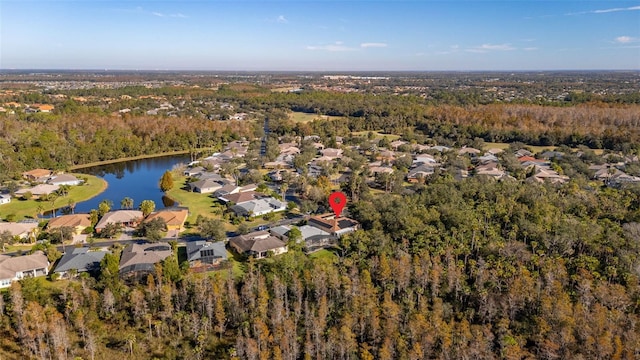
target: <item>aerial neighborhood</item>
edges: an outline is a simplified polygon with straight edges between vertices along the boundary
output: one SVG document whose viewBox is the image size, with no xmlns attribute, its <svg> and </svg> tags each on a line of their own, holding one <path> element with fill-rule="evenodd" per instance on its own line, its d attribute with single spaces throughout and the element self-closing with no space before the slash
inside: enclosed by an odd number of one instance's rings
<svg viewBox="0 0 640 360">
<path fill-rule="evenodd" d="M 68 71 L 38 73 L 0 70 L 0 339 L 0 358 L 77 359 L 476 359 L 636 358 L 640 348 L 638 304 L 640 297 L 640 95 L 638 71 L 406 73 L 304 73 Z M 325 48 L 347 50 L 332 55 L 396 51 L 376 43 L 355 45 L 346 43 Z M 167 13 L 152 16 L 163 23 L 192 20 Z M 590 15 L 601 17 L 626 12 L 622 9 Z M 283 18 L 269 24 L 291 28 Z M 496 52 L 497 44 L 475 49 Z M 636 39 L 622 36 L 619 46 Z"/>
<path fill-rule="evenodd" d="M 610 187 L 618 187 L 640 182 L 640 177 L 625 174 L 626 165 L 639 162 L 637 157 L 623 157 L 613 153 L 596 156 L 592 150 L 548 150 L 535 153 L 525 147 L 495 148 L 482 144 L 457 148 L 434 144 L 422 144 L 370 134 L 366 137 L 350 139 L 352 146 L 341 137 L 331 140 L 334 147 L 325 146 L 318 136 L 279 139 L 273 161 L 265 161 L 258 170 L 247 167 L 254 141 L 231 141 L 223 150 L 182 166 L 177 174 L 186 180 L 182 191 L 198 193 L 229 214 L 226 218 L 235 223 L 252 219 L 266 219 L 263 225 L 230 234 L 224 239 L 204 238 L 186 241 L 186 261 L 195 272 L 219 269 L 229 257 L 229 250 L 239 255 L 261 259 L 287 252 L 290 231 L 295 228 L 295 240 L 308 253 L 338 246 L 338 240 L 342 235 L 360 229 L 357 221 L 344 216 L 337 217 L 320 204 L 308 200 L 316 198 L 319 186 L 324 186 L 324 192 L 351 186 L 354 178 L 360 178 L 372 189 L 383 192 L 406 191 L 429 183 L 434 177 L 448 175 L 460 181 L 471 176 L 496 181 L 521 181 L 556 185 L 570 181 L 570 176 L 564 174 L 561 165 L 564 158 L 583 158 L 592 179 Z M 84 272 L 95 273 L 100 271 L 100 262 L 111 249 L 100 246 L 99 238 L 155 240 L 146 244 L 133 243 L 124 247 L 120 261 L 120 272 L 123 278 L 143 279 L 146 274 L 154 272 L 154 266 L 167 258 L 174 250 L 170 245 L 156 242 L 180 239 L 186 228 L 189 208 L 170 208 L 144 213 L 141 209 L 124 208 L 105 212 L 92 221 L 92 215 L 75 213 L 59 215 L 46 219 L 44 228 L 34 219 L 0 223 L 0 231 L 21 242 L 35 243 L 39 232 L 61 232 L 63 242 L 71 244 L 55 264 L 45 264 L 42 253 L 21 256 L 24 261 L 0 261 L 0 270 L 7 273 L 3 286 L 27 276 L 45 276 L 51 273 L 61 277 L 75 276 Z M 24 197 L 46 199 L 51 194 L 59 194 L 62 186 L 67 192 L 70 186 L 82 186 L 83 180 L 71 174 L 59 173 L 45 169 L 33 169 L 22 174 L 24 181 L 12 194 L 2 194 L 2 204 Z M 158 222 L 161 235 L 148 236 L 137 230 Z M 304 185 L 311 181 L 319 185 L 314 187 Z"/>
</svg>

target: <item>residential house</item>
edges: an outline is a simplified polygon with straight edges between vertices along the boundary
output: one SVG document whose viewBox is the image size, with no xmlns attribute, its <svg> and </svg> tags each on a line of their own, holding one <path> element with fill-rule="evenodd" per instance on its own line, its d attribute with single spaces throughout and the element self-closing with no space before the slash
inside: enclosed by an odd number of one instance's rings
<svg viewBox="0 0 640 360">
<path fill-rule="evenodd" d="M 397 151 L 400 146 L 408 144 L 408 142 L 401 140 L 396 140 L 392 142 L 391 141 L 390 146 L 393 150 Z"/>
<path fill-rule="evenodd" d="M 219 182 L 212 179 L 202 179 L 197 181 L 189 183 L 189 188 L 190 186 L 191 191 L 201 193 L 212 193 L 222 188 L 224 186 Z"/>
<path fill-rule="evenodd" d="M 46 182 L 52 174 L 52 170 L 42 169 L 34 169 L 29 171 L 25 172 L 22 173 L 23 178 L 24 178 L 29 181 L 36 182 Z"/>
<path fill-rule="evenodd" d="M 100 264 L 105 255 L 109 252 L 105 251 L 92 251 L 87 247 L 75 247 L 70 250 L 67 250 L 56 266 L 53 272 L 58 274 L 62 277 L 68 277 L 70 272 L 74 272 L 77 274 L 83 272 L 97 272 L 100 268 Z"/>
<path fill-rule="evenodd" d="M 34 104 L 29 107 L 39 111 L 37 112 L 49 113 L 56 108 L 52 105 L 46 104 Z"/>
<path fill-rule="evenodd" d="M 442 153 L 442 152 L 446 152 L 451 150 L 451 148 L 446 146 L 438 145 L 432 147 L 429 149 L 432 149 Z"/>
<path fill-rule="evenodd" d="M 158 211 L 150 214 L 143 222 L 148 222 L 158 218 L 163 220 L 165 222 L 168 232 L 172 232 L 177 233 L 184 230 L 184 225 L 189 213 L 188 209 L 184 208 L 178 209 L 167 209 Z"/>
<path fill-rule="evenodd" d="M 27 193 L 31 193 L 32 196 L 37 198 L 45 196 L 51 194 L 59 189 L 59 185 L 43 184 L 39 184 L 31 188 L 20 189 L 14 193 L 18 196 L 22 196 Z"/>
<path fill-rule="evenodd" d="M 437 162 L 433 155 L 427 154 L 418 154 L 413 161 L 413 164 L 421 164 L 419 163 L 426 164 L 436 164 Z"/>
<path fill-rule="evenodd" d="M 300 153 L 301 152 L 300 148 L 298 148 L 296 143 L 284 143 L 277 145 L 279 146 L 280 154 L 291 155 L 296 155 Z"/>
<path fill-rule="evenodd" d="M 22 240 L 26 240 L 28 239 L 35 240 L 37 234 L 39 229 L 37 221 L 32 221 L 24 222 L 0 222 L 0 233 L 7 231 L 14 237 L 16 237 Z"/>
<path fill-rule="evenodd" d="M 232 206 L 231 209 L 233 211 L 239 216 L 255 217 L 265 215 L 269 213 L 284 211 L 286 210 L 286 203 L 278 200 L 272 197 L 262 197 L 264 198 L 255 199 L 240 203 L 236 203 L 236 205 Z"/>
<path fill-rule="evenodd" d="M 323 158 L 326 158 L 330 160 L 334 160 L 339 158 L 342 157 L 343 151 L 342 149 L 330 148 L 327 148 L 320 150 L 320 154 L 321 153 Z"/>
<path fill-rule="evenodd" d="M 477 161 L 480 163 L 485 163 L 496 162 L 496 164 L 499 160 L 495 155 L 488 153 L 486 153 L 486 154 L 477 158 Z"/>
<path fill-rule="evenodd" d="M 128 277 L 135 276 L 141 278 L 148 274 L 155 273 L 155 264 L 160 262 L 173 254 L 173 252 L 170 245 L 165 243 L 147 243 L 145 244 L 132 244 L 128 246 L 122 251 L 119 268 L 121 277 Z"/>
<path fill-rule="evenodd" d="M 486 153 L 493 155 L 497 155 L 505 151 L 503 149 L 495 148 L 491 148 L 487 150 L 486 149 Z"/>
<path fill-rule="evenodd" d="M 0 205 L 5 204 L 7 204 L 11 202 L 11 196 L 8 194 L 0 194 Z"/>
<path fill-rule="evenodd" d="M 526 179 L 528 181 L 538 182 L 540 183 L 545 182 L 549 182 L 555 184 L 560 184 L 564 183 L 569 180 L 568 176 L 561 175 L 557 172 L 547 167 L 543 166 L 535 166 L 533 175 Z"/>
<path fill-rule="evenodd" d="M 409 170 L 406 176 L 407 181 L 410 183 L 418 183 L 434 173 L 436 164 L 430 163 L 432 164 L 426 163 L 420 163 L 420 165 L 414 167 Z"/>
<path fill-rule="evenodd" d="M 111 211 L 105 214 L 95 226 L 96 233 L 100 233 L 102 229 L 106 227 L 107 224 L 118 224 L 122 226 L 129 227 L 136 227 L 144 217 L 142 211 L 136 210 L 118 210 L 114 211 Z"/>
<path fill-rule="evenodd" d="M 531 157 L 533 156 L 533 153 L 527 150 L 523 149 L 519 149 L 514 153 L 517 158 L 518 156 L 518 158 L 526 156 Z"/>
<path fill-rule="evenodd" d="M 391 162 L 395 160 L 396 159 L 396 155 L 394 151 L 389 150 L 385 149 L 382 149 L 376 156 L 377 159 L 383 161 Z"/>
<path fill-rule="evenodd" d="M 328 233 L 334 236 L 339 237 L 347 233 L 355 231 L 359 228 L 359 223 L 355 220 L 344 217 L 337 217 L 337 219 L 333 213 L 326 214 L 315 216 L 310 217 L 308 221 L 308 225 L 315 227 Z"/>
<path fill-rule="evenodd" d="M 63 186 L 61 185 L 75 186 L 79 185 L 83 182 L 75 176 L 71 174 L 59 174 L 51 177 L 47 180 L 47 183 L 52 185 Z"/>
<path fill-rule="evenodd" d="M 228 195 L 238 193 L 251 191 L 255 191 L 257 189 L 257 185 L 253 184 L 249 184 L 244 186 L 239 186 L 231 184 L 228 184 L 219 189 L 214 192 L 214 196 L 218 198 Z"/>
<path fill-rule="evenodd" d="M 427 151 L 431 149 L 431 146 L 422 144 L 413 144 L 411 147 L 412 151 L 420 153 L 423 152 Z"/>
<path fill-rule="evenodd" d="M 458 151 L 458 155 L 467 155 L 471 157 L 475 157 L 481 153 L 481 151 L 477 149 L 470 147 L 463 147 Z"/>
<path fill-rule="evenodd" d="M 197 176 L 204 172 L 206 172 L 206 170 L 204 167 L 200 166 L 195 166 L 197 167 L 191 167 L 186 169 L 183 173 L 184 175 L 188 177 L 192 177 Z"/>
<path fill-rule="evenodd" d="M 246 191 L 244 192 L 237 192 L 229 194 L 222 195 L 218 197 L 221 202 L 227 204 L 231 203 L 232 204 L 237 204 L 242 203 L 256 199 L 262 196 L 254 191 Z"/>
<path fill-rule="evenodd" d="M 241 254 L 245 254 L 259 259 L 267 257 L 269 253 L 273 253 L 275 256 L 287 252 L 287 247 L 285 242 L 277 237 L 272 235 L 267 231 L 258 231 L 243 235 L 237 236 L 229 239 L 229 245 L 237 252 Z"/>
<path fill-rule="evenodd" d="M 500 179 L 506 176 L 506 172 L 499 168 L 499 164 L 496 162 L 488 162 L 477 166 L 474 170 L 475 175 L 481 176 L 485 176 L 490 177 L 496 179 Z"/>
<path fill-rule="evenodd" d="M 47 229 L 52 230 L 57 229 L 63 227 L 70 227 L 74 229 L 74 234 L 80 234 L 87 228 L 91 226 L 90 214 L 71 214 L 69 215 L 63 215 L 50 219 L 47 225 Z"/>
<path fill-rule="evenodd" d="M 291 230 L 291 227 L 287 225 L 280 225 L 269 229 L 269 232 L 274 236 L 275 236 L 284 241 L 288 241 L 287 233 Z"/>
<path fill-rule="evenodd" d="M 325 231 L 317 227 L 309 225 L 304 225 L 298 228 L 301 233 L 301 237 L 305 247 L 305 252 L 311 252 L 319 250 L 336 244 L 336 237 Z"/>
<path fill-rule="evenodd" d="M 197 241 L 190 241 L 186 243 L 187 260 L 191 268 L 211 268 L 219 264 L 227 259 L 227 251 L 223 242 L 212 242 L 199 240 Z"/>
<path fill-rule="evenodd" d="M 11 283 L 26 278 L 44 276 L 48 275 L 50 263 L 42 251 L 36 251 L 35 253 L 28 255 L 11 257 L 6 255 L 0 255 L 0 288 L 6 288 L 11 286 Z"/>
</svg>

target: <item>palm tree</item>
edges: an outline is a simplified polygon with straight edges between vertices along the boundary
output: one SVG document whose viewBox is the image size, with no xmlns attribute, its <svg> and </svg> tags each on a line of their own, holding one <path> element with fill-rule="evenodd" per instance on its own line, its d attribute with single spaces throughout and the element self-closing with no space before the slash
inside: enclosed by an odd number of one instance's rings
<svg viewBox="0 0 640 360">
<path fill-rule="evenodd" d="M 122 199 L 120 203 L 121 207 L 121 209 L 132 209 L 134 205 L 134 201 L 133 199 L 129 197 L 126 197 Z"/>
<path fill-rule="evenodd" d="M 155 202 L 151 200 L 143 200 L 140 205 L 140 209 L 143 213 L 143 216 L 147 216 L 155 210 Z"/>
</svg>

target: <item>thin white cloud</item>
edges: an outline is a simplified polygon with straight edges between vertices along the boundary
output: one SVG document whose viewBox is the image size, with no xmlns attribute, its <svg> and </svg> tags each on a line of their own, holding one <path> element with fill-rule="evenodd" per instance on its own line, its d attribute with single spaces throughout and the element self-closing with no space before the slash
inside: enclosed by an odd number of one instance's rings
<svg viewBox="0 0 640 360">
<path fill-rule="evenodd" d="M 187 18 L 189 17 L 181 13 L 166 14 L 159 12 L 151 12 L 152 15 L 159 17 L 163 17 L 180 18 Z"/>
<path fill-rule="evenodd" d="M 350 47 L 344 45 L 342 41 L 336 41 L 336 42 L 332 44 L 320 45 L 311 45 L 306 47 L 307 50 L 318 51 L 338 52 L 353 51 L 358 49 Z"/>
<path fill-rule="evenodd" d="M 614 41 L 615 43 L 626 44 L 632 43 L 640 41 L 640 39 L 628 36 L 618 36 L 620 37 L 616 37 Z"/>
<path fill-rule="evenodd" d="M 569 16 L 574 15 L 595 14 L 601 14 L 617 12 L 634 11 L 640 11 L 640 6 L 631 6 L 633 7 L 619 8 L 614 8 L 586 11 L 574 13 L 571 13 L 565 14 Z"/>
<path fill-rule="evenodd" d="M 508 51 L 517 49 L 513 47 L 512 48 L 511 44 L 482 44 L 482 45 L 467 49 L 466 51 L 469 52 L 479 53 L 483 53 L 491 51 Z"/>
<path fill-rule="evenodd" d="M 289 22 L 288 19 L 286 19 L 284 15 L 279 15 L 277 19 L 276 18 L 276 22 L 280 23 L 285 24 Z"/>
<path fill-rule="evenodd" d="M 376 43 L 372 42 L 370 43 L 361 43 L 360 46 L 362 48 L 383 48 L 387 47 L 387 44 L 385 43 Z"/>
<path fill-rule="evenodd" d="M 534 47 L 525 47 L 527 48 L 523 48 L 523 50 L 528 51 L 535 51 L 539 49 L 540 48 Z"/>
<path fill-rule="evenodd" d="M 601 10 L 596 10 L 591 13 L 593 13 L 597 14 L 604 13 L 618 12 L 623 11 L 635 11 L 640 10 L 640 6 L 631 6 L 633 7 L 621 8 L 613 8 Z"/>
</svg>

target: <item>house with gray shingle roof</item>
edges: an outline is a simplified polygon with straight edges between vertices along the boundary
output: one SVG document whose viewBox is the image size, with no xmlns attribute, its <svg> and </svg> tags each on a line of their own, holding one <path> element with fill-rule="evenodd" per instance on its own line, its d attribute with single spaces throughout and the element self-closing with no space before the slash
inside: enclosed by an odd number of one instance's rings
<svg viewBox="0 0 640 360">
<path fill-rule="evenodd" d="M 59 261 L 53 273 L 56 273 L 63 277 L 67 275 L 70 271 L 74 270 L 78 273 L 83 272 L 92 272 L 100 270 L 100 263 L 104 257 L 109 252 L 105 251 L 90 251 L 90 249 L 86 247 L 81 247 L 79 248 L 73 248 L 72 250 L 68 250 Z"/>
<path fill-rule="evenodd" d="M 223 242 L 212 242 L 200 240 L 196 241 L 190 241 L 186 243 L 187 260 L 192 268 L 211 267 L 218 264 L 223 261 L 227 260 L 227 251 Z"/>
</svg>

